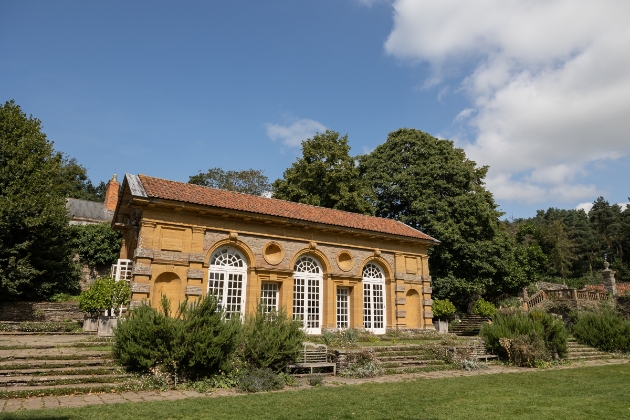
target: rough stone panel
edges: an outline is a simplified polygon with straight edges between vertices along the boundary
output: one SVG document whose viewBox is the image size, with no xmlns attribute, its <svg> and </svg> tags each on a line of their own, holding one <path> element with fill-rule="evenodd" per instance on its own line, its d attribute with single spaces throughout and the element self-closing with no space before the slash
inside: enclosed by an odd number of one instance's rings
<svg viewBox="0 0 630 420">
<path fill-rule="evenodd" d="M 406 310 L 397 310 L 396 313 L 396 317 L 399 318 L 405 318 L 406 316 Z"/>
<path fill-rule="evenodd" d="M 406 298 L 402 297 L 398 297 L 400 298 L 396 298 L 396 304 L 398 305 L 402 305 L 406 304 Z"/>
<path fill-rule="evenodd" d="M 428 286 L 424 286 L 426 287 L 423 287 L 423 293 L 427 293 L 428 294 L 432 293 L 432 288 Z"/>
<path fill-rule="evenodd" d="M 186 295 L 193 296 L 201 296 L 202 294 L 202 287 L 200 286 L 187 286 L 186 289 Z"/>
<path fill-rule="evenodd" d="M 212 247 L 216 243 L 222 240 L 227 239 L 228 235 L 228 231 L 206 231 L 204 235 L 204 251 L 206 251 Z"/>
<path fill-rule="evenodd" d="M 150 276 L 152 271 L 151 266 L 140 264 L 134 264 L 133 268 L 132 269 L 132 275 L 146 275 Z"/>
<path fill-rule="evenodd" d="M 422 276 L 421 276 L 417 274 L 410 274 L 398 272 L 396 274 L 396 279 L 400 279 L 405 281 L 408 282 L 422 282 Z"/>
<path fill-rule="evenodd" d="M 129 306 L 130 309 L 134 309 L 139 307 L 142 306 L 142 301 L 134 300 L 132 300 L 129 305 Z"/>
<path fill-rule="evenodd" d="M 396 290 L 394 291 L 399 292 L 405 292 L 406 290 L 406 286 L 404 285 L 396 285 Z"/>
<path fill-rule="evenodd" d="M 154 251 L 150 249 L 139 247 L 135 249 L 134 254 L 134 258 L 149 258 L 153 259 Z"/>
<path fill-rule="evenodd" d="M 187 274 L 187 278 L 192 279 L 203 279 L 204 275 L 204 271 L 200 269 L 188 269 Z"/>
<path fill-rule="evenodd" d="M 180 252 L 170 251 L 153 251 L 153 259 L 156 260 L 171 262 L 177 264 L 187 264 L 189 260 L 189 254 Z"/>
<path fill-rule="evenodd" d="M 401 272 L 395 272 L 395 279 L 396 279 L 399 280 L 397 279 L 403 280 L 405 278 L 405 274 Z"/>
<path fill-rule="evenodd" d="M 0 310 L 0 321 L 11 321 L 15 322 L 32 321 L 57 322 L 62 322 L 65 320 L 82 321 L 84 318 L 84 314 L 79 308 L 76 302 L 53 303 L 47 302 L 4 302 Z"/>
<path fill-rule="evenodd" d="M 150 293 L 150 284 L 145 283 L 131 282 L 130 285 L 131 291 L 134 293 Z"/>
<path fill-rule="evenodd" d="M 425 311 L 424 313 L 424 317 L 427 318 L 433 318 L 433 312 L 431 311 Z"/>
<path fill-rule="evenodd" d="M 433 302 L 433 300 L 431 299 L 427 299 L 423 300 L 423 305 L 427 306 L 431 306 Z"/>
<path fill-rule="evenodd" d="M 204 263 L 205 259 L 205 254 L 201 253 L 190 253 L 188 259 L 189 262 L 193 262 Z"/>
</svg>

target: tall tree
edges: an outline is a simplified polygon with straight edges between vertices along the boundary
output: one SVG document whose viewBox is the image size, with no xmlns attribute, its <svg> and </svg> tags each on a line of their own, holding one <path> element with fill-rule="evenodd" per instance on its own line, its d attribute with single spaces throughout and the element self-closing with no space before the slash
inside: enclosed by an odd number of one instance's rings
<svg viewBox="0 0 630 420">
<path fill-rule="evenodd" d="M 67 197 L 99 202 L 103 202 L 105 199 L 106 184 L 102 181 L 95 187 L 87 175 L 87 169 L 83 166 L 79 164 L 75 158 L 71 158 L 61 153 L 57 153 L 57 157 L 61 163 L 61 185 L 63 194 Z"/>
<path fill-rule="evenodd" d="M 41 299 L 57 292 L 75 291 L 78 286 L 78 274 L 72 259 L 71 241 L 65 204 L 65 198 L 61 184 L 62 174 L 61 162 L 51 143 L 41 131 L 41 122 L 31 116 L 27 117 L 13 100 L 0 105 L 0 289 L 1 299 L 11 300 Z"/>
<path fill-rule="evenodd" d="M 302 145 L 302 157 L 283 173 L 283 179 L 276 180 L 273 184 L 273 197 L 279 199 L 364 214 L 373 214 L 373 208 L 368 200 L 369 190 L 360 178 L 356 159 L 350 156 L 350 148 L 347 135 L 343 136 L 334 131 L 328 130 L 324 133 L 318 133 L 311 139 L 303 140 Z"/>
<path fill-rule="evenodd" d="M 271 186 L 269 182 L 268 177 L 264 175 L 264 171 L 252 169 L 239 171 L 225 171 L 220 168 L 211 168 L 205 173 L 201 173 L 189 177 L 189 183 L 213 188 L 222 189 L 260 196 L 270 192 Z"/>
<path fill-rule="evenodd" d="M 361 157 L 360 168 L 363 178 L 371 188 L 376 198 L 374 202 L 377 215 L 398 220 L 430 235 L 441 241 L 441 245 L 432 249 L 429 262 L 437 297 L 453 299 L 461 309 L 483 293 L 492 296 L 519 291 L 529 280 L 514 269 L 520 264 L 518 258 L 512 252 L 512 243 L 498 218 L 503 214 L 498 211 L 491 193 L 484 188 L 487 167 L 479 167 L 472 161 L 467 159 L 463 150 L 454 147 L 452 141 L 438 139 L 422 131 L 411 129 L 400 129 L 389 134 L 387 141 L 368 155 Z"/>
</svg>

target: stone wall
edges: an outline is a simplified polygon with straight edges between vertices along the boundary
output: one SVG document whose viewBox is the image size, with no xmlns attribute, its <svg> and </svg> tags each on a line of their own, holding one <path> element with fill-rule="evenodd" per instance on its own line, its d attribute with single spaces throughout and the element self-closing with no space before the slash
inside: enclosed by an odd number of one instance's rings
<svg viewBox="0 0 630 420">
<path fill-rule="evenodd" d="M 0 321 L 22 322 L 29 321 L 62 322 L 67 320 L 80 321 L 84 320 L 84 314 L 79 308 L 76 302 L 59 303 L 43 302 L 9 302 L 1 304 L 0 313 Z"/>
</svg>

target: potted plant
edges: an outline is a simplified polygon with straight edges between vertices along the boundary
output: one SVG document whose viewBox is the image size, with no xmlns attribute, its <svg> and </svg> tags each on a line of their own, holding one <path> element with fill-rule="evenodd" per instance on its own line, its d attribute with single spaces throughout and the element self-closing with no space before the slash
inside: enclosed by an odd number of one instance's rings
<svg viewBox="0 0 630 420">
<path fill-rule="evenodd" d="M 129 303 L 131 296 L 131 291 L 129 286 L 126 281 L 117 281 L 112 278 L 101 278 L 96 280 L 90 288 L 79 295 L 79 307 L 90 316 L 84 324 L 84 331 L 97 331 L 97 335 L 102 336 L 111 336 L 113 333 L 113 327 L 117 325 L 117 321 L 120 314 L 120 308 Z"/>
<path fill-rule="evenodd" d="M 119 316 L 120 316 L 121 307 L 129 304 L 131 296 L 131 290 L 129 284 L 125 281 L 117 281 L 112 278 L 106 278 L 106 299 L 108 315 L 100 315 L 99 317 L 97 335 L 100 336 L 113 336 L 113 327 L 117 326 Z"/>
<path fill-rule="evenodd" d="M 107 309 L 107 291 L 108 285 L 103 280 L 105 279 L 96 279 L 94 283 L 86 290 L 82 291 L 78 298 L 78 307 L 85 313 L 83 325 L 83 331 L 90 332 L 96 332 L 98 328 L 98 316 Z"/>
<path fill-rule="evenodd" d="M 448 333 L 448 318 L 455 313 L 456 309 L 454 305 L 448 300 L 433 299 L 432 311 L 435 319 L 434 324 L 436 330 L 440 333 Z"/>
</svg>

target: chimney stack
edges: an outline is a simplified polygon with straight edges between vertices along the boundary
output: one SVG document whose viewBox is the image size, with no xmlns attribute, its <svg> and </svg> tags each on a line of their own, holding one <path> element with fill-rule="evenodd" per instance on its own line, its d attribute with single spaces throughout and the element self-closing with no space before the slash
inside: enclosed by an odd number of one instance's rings
<svg viewBox="0 0 630 420">
<path fill-rule="evenodd" d="M 118 175 L 114 174 L 109 182 L 108 182 L 105 195 L 105 205 L 107 210 L 115 211 L 118 199 L 118 195 L 120 184 L 117 180 L 117 176 Z"/>
</svg>

